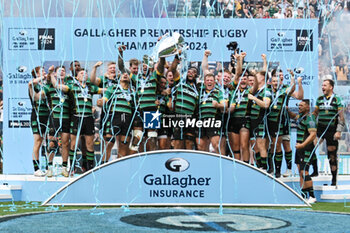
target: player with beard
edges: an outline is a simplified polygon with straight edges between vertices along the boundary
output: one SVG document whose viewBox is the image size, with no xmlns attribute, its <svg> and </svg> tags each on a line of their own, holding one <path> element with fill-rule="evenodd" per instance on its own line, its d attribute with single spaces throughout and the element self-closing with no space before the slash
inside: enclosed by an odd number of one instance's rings
<svg viewBox="0 0 350 233">
<path fill-rule="evenodd" d="M 291 170 L 292 166 L 292 150 L 290 144 L 290 124 L 289 115 L 286 110 L 286 108 L 283 108 L 281 113 L 282 117 L 281 121 L 282 127 L 282 143 L 284 154 L 285 159 L 287 167 L 286 171 L 283 175 L 283 177 L 287 177 L 293 174 Z M 292 97 L 296 99 L 301 100 L 303 99 L 304 95 L 302 84 L 302 78 L 298 76 L 297 80 L 298 86 L 298 90 L 293 92 L 291 95 L 288 95 L 286 100 L 285 101 L 285 105 L 288 106 L 290 97 Z M 281 88 L 288 88 L 288 85 L 284 84 L 283 85 L 284 78 L 283 71 L 278 69 L 274 69 L 272 72 L 272 77 L 279 77 Z M 315 159 L 311 162 L 314 165 L 316 160 L 316 166 L 314 166 L 314 170 L 314 172 L 317 166 L 317 158 L 315 155 Z"/>
<path fill-rule="evenodd" d="M 54 73 L 51 71 L 55 68 L 52 66 L 49 70 L 49 77 L 51 81 L 47 89 L 45 89 L 45 93 L 48 98 L 49 103 L 52 110 L 53 123 L 53 127 L 50 131 L 50 135 L 55 139 L 50 143 L 50 153 L 55 154 L 58 150 L 58 144 L 57 139 L 59 135 L 61 137 L 62 145 L 62 175 L 66 177 L 70 176 L 67 169 L 68 165 L 69 148 L 70 142 L 69 143 L 70 136 L 70 116 L 69 95 L 62 90 L 59 85 L 65 83 L 66 74 L 64 65 L 61 67 L 57 66 Z M 50 159 L 49 163 L 49 167 L 47 176 L 50 177 L 53 175 L 52 166 L 52 160 Z"/>
<path fill-rule="evenodd" d="M 258 161 L 262 158 L 260 164 L 262 169 L 267 170 L 267 154 L 266 141 L 267 133 L 266 128 L 267 122 L 266 115 L 266 111 L 269 107 L 271 103 L 271 93 L 266 87 L 266 81 L 268 78 L 267 72 L 261 71 L 257 73 L 258 88 L 257 92 L 253 95 L 248 93 L 248 99 L 250 100 L 249 105 L 251 106 L 250 111 L 250 129 L 251 145 L 253 145 L 253 150 Z"/>
<path fill-rule="evenodd" d="M 129 146 L 131 130 L 132 118 L 132 114 L 134 110 L 134 90 L 131 89 L 130 84 L 130 78 L 128 73 L 124 73 L 120 79 L 120 83 L 108 87 L 104 94 L 102 98 L 97 101 L 97 105 L 101 107 L 106 106 L 107 113 L 110 124 L 110 131 L 107 131 L 106 138 L 110 141 L 113 139 L 118 142 L 118 158 L 123 157 L 129 154 Z M 111 153 L 112 147 L 107 146 L 106 152 L 103 156 L 102 162 L 109 160 Z"/>
<path fill-rule="evenodd" d="M 47 138 L 48 134 L 49 120 L 50 111 L 48 103 L 46 99 L 45 93 L 44 89 L 45 89 L 47 85 L 46 81 L 47 77 L 46 73 L 43 67 L 37 66 L 32 71 L 33 80 L 28 83 L 28 91 L 30 99 L 32 104 L 31 121 L 31 126 L 34 139 L 34 143 L 32 157 L 33 155 L 34 176 L 45 176 L 46 172 L 42 171 L 39 167 L 39 151 L 42 146 L 43 140 Z M 42 156 L 45 156 L 46 149 L 42 149 Z"/>
<path fill-rule="evenodd" d="M 299 104 L 299 113 L 298 115 L 290 111 L 288 111 L 291 118 L 297 120 L 297 138 L 295 158 L 295 162 L 298 167 L 300 179 L 300 186 L 302 190 L 302 193 L 305 199 L 309 196 L 308 202 L 311 204 L 316 202 L 316 199 L 314 195 L 313 184 L 311 177 L 309 174 L 309 169 L 310 163 L 315 152 L 314 140 L 316 137 L 316 120 L 314 115 L 310 114 L 310 105 L 309 100 L 302 100 Z"/>
<path fill-rule="evenodd" d="M 278 178 L 281 176 L 281 167 L 283 158 L 281 145 L 282 141 L 283 129 L 283 122 L 284 112 L 286 112 L 286 102 L 288 101 L 288 97 L 292 95 L 295 89 L 295 82 L 294 75 L 293 71 L 289 70 L 291 77 L 291 82 L 289 87 L 284 87 L 280 81 L 279 77 L 273 76 L 271 82 L 271 86 L 270 90 L 272 98 L 272 101 L 269 109 L 268 118 L 268 130 L 270 138 L 270 143 L 269 158 L 273 159 L 275 177 Z M 269 168 L 273 168 L 271 164 L 269 164 Z"/>
<path fill-rule="evenodd" d="M 101 113 L 100 118 L 100 125 L 101 133 L 103 134 L 102 153 L 103 154 L 101 164 L 107 162 L 106 158 L 110 159 L 110 154 L 114 145 L 115 141 L 115 137 L 110 137 L 106 134 L 111 135 L 111 130 L 112 121 L 108 117 L 108 113 L 110 108 L 107 104 L 103 104 Z M 116 72 L 116 62 L 109 62 L 107 65 L 107 72 L 102 76 L 96 78 L 96 72 L 98 67 L 100 67 L 103 63 L 99 60 L 93 67 L 90 78 L 90 82 L 101 88 L 106 89 L 110 87 L 118 84 Z M 107 156 L 106 153 L 110 153 Z"/>
<path fill-rule="evenodd" d="M 157 101 L 158 111 L 162 114 L 161 116 L 165 115 L 163 114 L 169 115 L 170 111 L 168 107 L 169 97 L 169 93 L 167 87 L 167 81 L 165 77 L 161 77 L 159 80 L 157 87 Z M 170 149 L 171 141 L 171 130 L 168 128 L 164 128 L 162 124 L 160 129 L 158 129 L 158 141 L 159 149 L 162 150 L 166 149 Z M 162 118 L 159 119 L 162 121 Z"/>
<path fill-rule="evenodd" d="M 218 110 L 217 108 L 219 100 L 218 99 L 219 91 L 215 87 L 215 77 L 212 73 L 207 73 L 204 78 L 204 86 L 201 87 L 199 95 L 198 108 L 198 119 L 204 121 L 210 120 L 208 119 L 222 121 L 218 116 Z M 203 126 L 204 127 L 196 128 L 197 144 L 197 148 L 200 150 L 209 152 L 209 146 L 211 142 L 215 153 L 219 153 L 219 144 L 220 138 L 219 134 L 221 128 L 216 126 L 207 128 Z"/>
<path fill-rule="evenodd" d="M 327 144 L 327 153 L 332 175 L 332 179 L 331 183 L 332 187 L 337 185 L 337 179 L 338 159 L 337 155 L 338 145 L 338 141 L 341 137 L 341 133 L 345 129 L 344 110 L 344 105 L 340 97 L 334 93 L 334 81 L 329 79 L 323 81 L 322 85 L 322 89 L 323 95 L 317 98 L 316 103 L 315 109 L 313 113 L 317 118 L 317 136 L 319 139 L 318 145 L 322 143 L 325 139 Z"/>
<path fill-rule="evenodd" d="M 175 114 L 186 115 L 186 118 L 185 116 L 177 118 L 178 121 L 183 120 L 185 123 L 188 118 L 192 119 L 194 117 L 199 95 L 197 87 L 196 80 L 198 74 L 198 70 L 194 67 L 190 67 L 187 72 L 186 80 L 180 80 L 185 77 L 180 77 L 180 73 L 178 72 L 177 67 L 180 62 L 179 56 L 175 56 L 170 69 L 174 76 L 175 83 L 177 83 L 170 93 L 172 93 L 169 102 L 168 106 L 171 111 L 174 111 Z M 174 127 L 173 131 L 174 143 L 174 149 L 194 149 L 195 136 L 195 132 L 194 128 L 190 128 Z"/>
<path fill-rule="evenodd" d="M 145 112 L 157 112 L 154 114 L 159 114 L 158 110 L 157 101 L 157 97 L 156 93 L 158 80 L 162 77 L 164 72 L 165 58 L 160 58 L 157 65 L 157 69 L 154 69 L 154 63 L 151 58 L 146 55 L 143 57 L 143 61 L 141 65 L 142 69 L 142 73 L 136 75 L 132 71 L 131 79 L 132 83 L 135 88 L 137 94 L 135 100 L 135 109 L 134 130 L 134 139 L 136 139 L 133 143 L 133 150 L 139 150 L 138 145 L 141 144 L 144 133 L 147 133 L 147 137 L 145 137 L 144 146 L 145 151 L 152 151 L 157 149 L 157 139 L 158 135 L 156 129 L 143 129 L 143 120 L 145 116 Z M 119 52 L 122 56 L 124 48 L 121 48 Z M 124 70 L 123 66 L 120 70 Z"/>
</svg>

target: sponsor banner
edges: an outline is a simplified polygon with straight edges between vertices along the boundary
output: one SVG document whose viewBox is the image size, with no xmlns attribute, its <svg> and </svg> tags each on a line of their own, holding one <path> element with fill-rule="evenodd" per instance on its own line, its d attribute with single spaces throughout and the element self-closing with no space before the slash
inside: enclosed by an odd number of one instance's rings
<svg viewBox="0 0 350 233">
<path fill-rule="evenodd" d="M 202 61 L 204 50 L 209 49 L 213 51 L 209 61 L 229 62 L 232 51 L 225 46 L 231 42 L 237 42 L 239 50 L 247 52 L 246 61 L 254 64 L 261 61 L 261 54 L 265 53 L 269 63 L 278 64 L 285 74 L 285 83 L 289 85 L 290 79 L 287 73 L 287 68 L 303 68 L 301 72 L 297 74 L 303 78 L 305 98 L 316 99 L 318 94 L 318 63 L 317 44 L 318 24 L 317 20 L 277 20 L 211 19 L 163 19 L 141 18 L 106 18 L 102 21 L 97 18 L 88 19 L 82 18 L 3 18 L 3 43 L 3 64 L 4 82 L 4 114 L 6 118 L 4 126 L 5 138 L 9 135 L 16 138 L 21 137 L 22 141 L 21 147 L 6 144 L 10 141 L 4 140 L 4 173 L 33 173 L 31 162 L 20 166 L 15 161 L 25 156 L 31 159 L 32 139 L 30 129 L 25 127 L 25 121 L 29 121 L 29 115 L 25 113 L 10 113 L 16 100 L 21 99 L 27 104 L 28 99 L 27 85 L 31 77 L 30 71 L 36 66 L 45 65 L 46 72 L 49 65 L 48 61 L 55 61 L 51 64 L 68 64 L 74 60 L 79 60 L 84 68 L 91 69 L 90 61 L 116 61 L 118 54 L 118 46 L 123 44 L 128 48 L 123 55 L 126 61 L 133 57 L 140 58 L 145 54 L 152 55 L 158 38 L 163 34 L 177 32 L 181 34 L 187 47 L 189 61 Z M 24 119 L 16 119 L 17 123 L 7 124 L 11 119 L 20 115 Z M 157 127 L 150 122 L 144 128 Z M 295 106 L 296 101 L 291 98 L 290 106 Z M 148 121 L 154 121 L 153 116 L 149 115 Z M 21 148 L 25 148 L 26 153 L 20 152 Z M 170 126 L 173 127 L 174 122 L 168 122 Z M 29 135 L 28 139 L 22 135 Z M 5 158 L 11 156 L 10 161 Z M 167 60 L 172 61 L 172 57 Z"/>
<path fill-rule="evenodd" d="M 151 152 L 119 159 L 95 169 L 68 184 L 47 200 L 44 205 L 60 204 L 69 205 L 150 205 L 154 204 L 161 205 L 217 205 L 221 204 L 228 205 L 306 205 L 300 195 L 283 183 L 262 171 L 242 162 L 210 153 L 194 151 L 174 150 Z M 116 177 L 123 177 L 123 179 L 116 179 Z"/>
</svg>

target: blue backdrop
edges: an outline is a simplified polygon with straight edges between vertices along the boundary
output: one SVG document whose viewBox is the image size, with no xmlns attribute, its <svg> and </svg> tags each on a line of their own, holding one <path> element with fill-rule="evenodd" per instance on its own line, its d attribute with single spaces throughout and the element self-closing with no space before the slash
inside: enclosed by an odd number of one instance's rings
<svg viewBox="0 0 350 233">
<path fill-rule="evenodd" d="M 269 62 L 279 62 L 281 68 L 286 72 L 287 68 L 303 67 L 306 71 L 302 74 L 305 93 L 305 98 L 316 99 L 318 87 L 318 56 L 317 49 L 318 27 L 317 20 L 301 20 L 257 19 L 253 20 L 233 19 L 169 19 L 125 18 L 119 19 L 107 18 L 3 18 L 3 34 L 4 48 L 3 52 L 4 94 L 4 174 L 19 174 L 32 173 L 32 151 L 33 141 L 29 124 L 31 105 L 28 97 L 27 84 L 31 78 L 31 69 L 36 66 L 53 63 L 58 64 L 66 61 L 79 60 L 83 65 L 96 60 L 108 61 L 117 59 L 117 48 L 119 44 L 125 44 L 129 50 L 125 52 L 125 58 L 129 59 L 133 57 L 140 58 L 145 54 L 151 54 L 157 38 L 168 30 L 178 31 L 182 34 L 189 48 L 188 57 L 190 61 L 201 61 L 205 49 L 212 50 L 211 61 L 229 62 L 230 53 L 225 46 L 232 41 L 238 42 L 240 49 L 247 52 L 246 61 L 261 61 L 261 54 L 266 53 Z M 295 106 L 295 101 L 291 99 L 291 106 Z M 290 81 L 286 75 L 286 82 Z"/>
</svg>

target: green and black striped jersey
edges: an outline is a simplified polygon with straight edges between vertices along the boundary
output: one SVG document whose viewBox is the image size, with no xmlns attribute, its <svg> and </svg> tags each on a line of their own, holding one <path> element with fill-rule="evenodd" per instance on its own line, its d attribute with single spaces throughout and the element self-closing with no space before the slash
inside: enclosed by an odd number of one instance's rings
<svg viewBox="0 0 350 233">
<path fill-rule="evenodd" d="M 232 90 L 231 94 L 230 105 L 233 104 L 235 104 L 235 109 L 232 115 L 234 117 L 246 117 L 248 114 L 249 113 L 248 108 L 249 104 L 248 106 L 249 101 L 248 96 L 249 93 L 251 88 L 249 87 L 244 89 L 237 88 L 236 90 Z"/>
<path fill-rule="evenodd" d="M 53 118 L 58 119 L 62 118 L 63 119 L 69 119 L 70 117 L 70 112 L 69 97 L 68 93 L 65 93 L 61 90 L 57 88 L 57 89 L 51 84 L 44 88 L 44 90 L 46 95 L 50 106 L 52 110 L 52 114 Z"/>
<path fill-rule="evenodd" d="M 318 116 L 318 125 L 321 126 L 326 126 L 336 127 L 336 126 L 338 122 L 338 111 L 342 110 L 344 106 L 344 105 L 341 98 L 335 94 L 330 95 L 332 96 L 327 96 L 323 95 L 319 97 L 316 101 L 316 107 L 319 111 Z"/>
<path fill-rule="evenodd" d="M 131 78 L 132 82 L 135 87 L 137 95 L 136 100 L 136 107 L 141 110 L 156 110 L 157 108 L 155 101 L 157 100 L 156 92 L 157 90 L 157 82 L 160 75 L 157 71 L 154 71 L 153 73 L 146 77 L 139 75 L 132 75 Z"/>
<path fill-rule="evenodd" d="M 219 92 L 218 97 L 219 103 L 226 102 L 228 103 L 230 101 L 231 97 L 231 95 L 232 91 L 228 88 L 223 86 L 217 85 L 215 87 L 218 92 Z"/>
<path fill-rule="evenodd" d="M 70 98 L 72 99 L 74 104 L 73 109 L 73 115 L 81 117 L 93 116 L 92 109 L 92 99 L 94 94 L 100 94 L 102 90 L 102 89 L 92 84 L 88 83 L 87 82 L 84 86 L 77 82 L 68 85 Z"/>
<path fill-rule="evenodd" d="M 74 77 L 70 76 L 66 76 L 64 79 L 64 83 L 67 85 L 72 84 L 75 82 L 78 82 Z"/>
<path fill-rule="evenodd" d="M 266 109 L 261 107 L 254 101 L 250 100 L 251 107 L 250 110 L 250 115 L 251 119 L 255 120 L 258 119 L 262 119 L 264 116 L 266 112 Z M 258 89 L 254 96 L 261 100 L 268 99 L 272 100 L 271 99 L 271 93 L 269 89 L 264 86 L 262 88 Z"/>
<path fill-rule="evenodd" d="M 282 86 L 276 91 L 272 89 L 274 88 L 270 88 L 271 95 L 272 99 L 271 100 L 271 104 L 268 111 L 268 120 L 274 122 L 282 122 L 282 117 L 284 118 L 283 114 L 286 110 L 287 102 L 289 98 L 288 97 L 288 90 L 287 86 Z"/>
<path fill-rule="evenodd" d="M 311 114 L 307 114 L 303 116 L 302 115 L 298 115 L 297 122 L 297 143 L 303 143 L 310 134 L 309 132 L 312 131 L 316 131 L 316 120 L 314 115 Z"/>
<path fill-rule="evenodd" d="M 132 114 L 134 107 L 133 105 L 135 97 L 134 94 L 136 93 L 130 88 L 128 88 L 124 89 L 121 85 L 117 84 L 119 85 L 115 85 L 108 87 L 108 88 L 105 92 L 103 98 L 107 101 L 107 109 L 109 113 L 109 114 L 118 113 L 123 113 Z"/>
<path fill-rule="evenodd" d="M 198 102 L 199 110 L 198 115 L 199 119 L 214 118 L 215 118 L 218 112 L 218 111 L 213 105 L 213 101 L 219 102 L 219 92 L 218 90 L 214 88 L 211 90 L 205 90 L 204 87 L 200 93 L 199 98 L 199 104 Z"/>
<path fill-rule="evenodd" d="M 172 103 L 175 107 L 175 113 L 180 114 L 185 114 L 194 115 L 196 107 L 197 107 L 197 101 L 199 97 L 199 94 L 197 88 L 195 85 L 196 84 L 184 83 L 181 82 L 175 86 L 172 91 L 172 96 L 173 96 L 172 100 L 174 102 Z"/>
<path fill-rule="evenodd" d="M 48 103 L 47 98 L 41 98 L 41 96 L 38 100 L 34 100 L 34 96 L 32 97 L 29 96 L 32 104 L 32 112 L 36 112 L 34 113 L 38 116 L 44 117 L 47 116 L 47 118 L 50 114 L 50 109 Z M 46 90 L 48 88 L 48 84 L 37 84 L 32 87 L 34 92 L 36 93 L 45 92 L 45 88 Z M 27 93 L 29 94 L 29 92 Z"/>
<path fill-rule="evenodd" d="M 106 88 L 106 89 L 114 85 L 117 85 L 119 83 L 117 79 L 110 79 L 107 77 L 103 75 L 104 76 L 99 76 L 100 82 L 98 86 L 98 87 L 102 88 Z"/>
</svg>

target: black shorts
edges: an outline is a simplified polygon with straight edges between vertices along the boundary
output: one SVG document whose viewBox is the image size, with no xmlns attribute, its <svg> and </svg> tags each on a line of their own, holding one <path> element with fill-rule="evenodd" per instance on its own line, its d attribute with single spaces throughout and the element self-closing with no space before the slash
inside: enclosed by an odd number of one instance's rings
<svg viewBox="0 0 350 233">
<path fill-rule="evenodd" d="M 282 123 L 282 127 L 283 125 L 282 130 L 282 136 L 289 136 L 290 134 L 290 121 L 286 120 L 283 122 Z"/>
<path fill-rule="evenodd" d="M 281 137 L 283 134 L 283 125 L 278 122 L 270 121 L 268 121 L 268 130 L 270 137 L 276 138 L 277 137 Z"/>
<path fill-rule="evenodd" d="M 165 128 L 161 126 L 161 128 L 159 129 L 157 129 L 158 138 L 160 136 L 164 136 L 171 137 L 172 135 L 172 129 L 170 128 Z"/>
<path fill-rule="evenodd" d="M 133 127 L 143 128 L 143 112 L 138 111 L 138 112 L 135 113 L 135 116 L 133 122 Z"/>
<path fill-rule="evenodd" d="M 204 137 L 211 138 L 211 137 L 220 135 L 220 128 L 196 128 L 195 133 L 196 131 L 196 138 L 202 138 Z"/>
<path fill-rule="evenodd" d="M 253 138 L 265 138 L 267 135 L 267 128 L 264 120 L 259 118 L 257 119 L 251 119 L 250 122 L 250 126 L 249 131 L 250 129 L 250 137 Z"/>
<path fill-rule="evenodd" d="M 317 130 L 317 136 L 319 139 L 323 139 L 326 140 L 327 146 L 334 146 L 338 147 L 338 141 L 334 139 L 334 135 L 336 132 L 336 126 L 331 126 L 327 128 L 327 127 L 322 125 L 318 125 Z"/>
<path fill-rule="evenodd" d="M 220 135 L 225 136 L 227 137 L 228 133 L 229 132 L 233 132 L 228 130 L 230 129 L 230 128 L 229 115 L 227 113 L 221 114 L 216 118 L 222 121 L 222 124 L 220 130 Z M 231 119 L 233 117 L 231 116 L 230 116 Z"/>
<path fill-rule="evenodd" d="M 126 136 L 130 136 L 131 134 L 132 127 L 131 122 L 132 116 L 131 114 L 123 113 L 116 113 L 115 115 L 111 115 L 110 117 L 111 121 L 111 134 L 114 136 L 121 135 Z"/>
<path fill-rule="evenodd" d="M 173 134 L 174 140 L 182 140 L 190 138 L 187 136 L 189 135 L 195 138 L 196 132 L 196 131 L 194 127 L 173 127 Z M 186 125 L 187 118 L 193 119 L 192 115 L 187 117 L 175 118 L 175 121 L 180 122 L 178 121 L 183 120 L 185 123 Z"/>
<path fill-rule="evenodd" d="M 102 110 L 100 116 L 100 124 L 99 128 L 101 133 L 101 131 L 103 132 L 103 136 L 104 136 L 109 133 L 110 133 L 111 127 L 111 121 L 108 114 L 107 116 L 104 111 L 105 110 Z"/>
<path fill-rule="evenodd" d="M 94 135 L 94 120 L 93 116 L 80 117 L 78 116 L 74 116 L 71 118 L 71 122 L 70 133 L 74 135 L 84 135 L 89 136 Z"/>
<path fill-rule="evenodd" d="M 41 137 L 45 136 L 48 132 L 49 134 L 49 117 L 47 116 L 41 116 L 37 117 L 36 113 L 32 111 L 31 116 L 31 123 L 32 133 L 35 134 L 40 134 Z"/>
<path fill-rule="evenodd" d="M 313 143 L 309 144 L 309 145 L 302 149 L 297 149 L 295 155 L 295 164 L 298 164 L 300 168 L 300 170 L 307 171 L 309 170 L 309 166 L 313 158 L 314 155 L 315 157 L 315 152 Z"/>
<path fill-rule="evenodd" d="M 70 119 L 63 119 L 53 118 L 52 123 L 50 129 L 50 136 L 57 136 L 59 132 L 60 133 L 70 133 Z"/>
<path fill-rule="evenodd" d="M 249 129 L 249 119 L 246 117 L 231 117 L 230 119 L 229 126 L 230 124 L 229 131 L 230 132 L 232 132 L 236 134 L 239 134 L 240 130 L 243 128 Z"/>
</svg>

